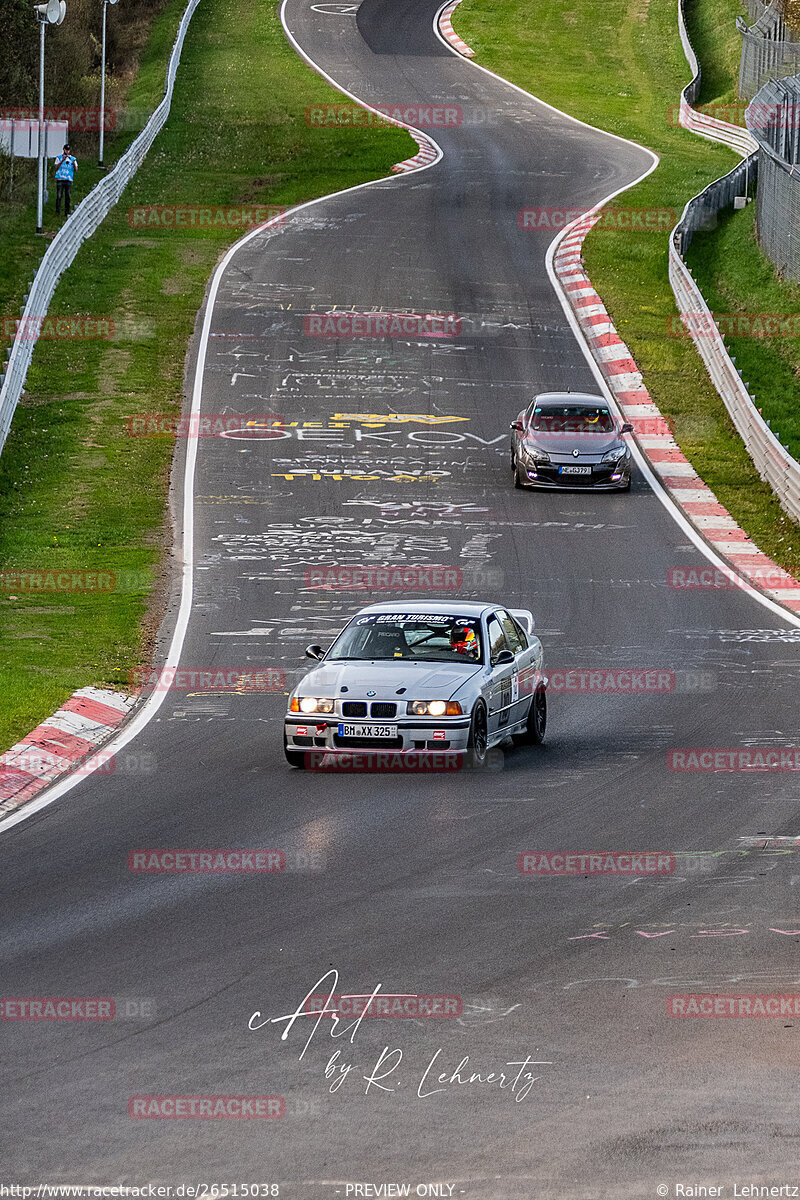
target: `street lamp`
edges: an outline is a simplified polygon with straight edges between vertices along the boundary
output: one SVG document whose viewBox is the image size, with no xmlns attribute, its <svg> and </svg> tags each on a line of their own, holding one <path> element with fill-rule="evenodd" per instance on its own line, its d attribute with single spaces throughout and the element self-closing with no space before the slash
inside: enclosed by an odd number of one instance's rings
<svg viewBox="0 0 800 1200">
<path fill-rule="evenodd" d="M 47 2 L 35 5 L 34 10 L 40 25 L 40 60 L 39 83 L 38 172 L 37 221 L 37 234 L 42 234 L 43 216 L 44 154 L 45 137 L 44 132 L 44 60 L 45 28 L 47 24 L 61 25 L 66 13 L 66 0 L 47 0 Z"/>
<path fill-rule="evenodd" d="M 99 155 L 99 166 L 103 167 L 104 147 L 105 90 L 106 62 L 106 11 L 108 3 L 116 4 L 118 0 L 103 0 L 102 43 L 101 86 L 100 113 L 100 132 Z"/>
</svg>

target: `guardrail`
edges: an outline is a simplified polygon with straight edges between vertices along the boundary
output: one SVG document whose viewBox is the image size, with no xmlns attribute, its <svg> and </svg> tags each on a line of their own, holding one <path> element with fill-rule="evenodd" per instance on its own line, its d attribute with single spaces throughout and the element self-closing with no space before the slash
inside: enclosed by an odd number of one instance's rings
<svg viewBox="0 0 800 1200">
<path fill-rule="evenodd" d="M 688 202 L 678 224 L 672 232 L 671 237 L 679 254 L 684 257 L 691 244 L 694 233 L 715 228 L 719 211 L 733 206 L 736 197 L 746 196 L 751 185 L 758 179 L 759 157 L 754 153 L 745 159 L 726 175 L 714 181 Z"/>
<path fill-rule="evenodd" d="M 783 508 L 794 520 L 800 522 L 800 465 L 780 442 L 761 415 L 753 398 L 729 354 L 711 313 L 676 245 L 676 235 L 680 229 L 680 224 L 670 236 L 669 253 L 669 278 L 682 319 L 690 333 L 712 380 L 761 478 L 771 486 Z"/>
<path fill-rule="evenodd" d="M 784 510 L 800 523 L 800 465 L 780 442 L 760 413 L 725 345 L 712 314 L 683 257 L 695 230 L 708 226 L 709 219 L 731 203 L 756 175 L 758 145 L 749 133 L 727 123 L 710 118 L 700 121 L 702 115 L 690 109 L 688 95 L 695 99 L 699 93 L 700 77 L 699 67 L 685 27 L 684 0 L 679 0 L 679 28 L 687 60 L 694 74 L 693 80 L 683 91 L 681 99 L 681 124 L 711 140 L 719 141 L 747 157 L 724 177 L 715 181 L 686 204 L 681 219 L 669 237 L 669 278 L 682 319 L 734 424 L 761 478 L 770 485 Z"/>
<path fill-rule="evenodd" d="M 679 32 L 685 56 L 692 72 L 692 80 L 682 89 L 679 110 L 679 122 L 681 126 L 709 140 L 726 145 L 743 157 L 750 155 L 757 151 L 758 145 L 746 129 L 696 111 L 692 106 L 696 101 L 700 93 L 702 78 L 701 69 L 687 31 L 685 21 L 685 0 L 679 0 L 678 9 Z"/>
<path fill-rule="evenodd" d="M 58 282 L 75 257 L 82 243 L 92 235 L 119 198 L 143 161 L 169 114 L 174 84 L 185 36 L 191 19 L 200 0 L 189 0 L 178 29 L 168 65 L 164 97 L 141 132 L 111 170 L 74 209 L 46 250 L 33 281 L 23 309 L 21 324 L 12 346 L 0 389 L 0 452 L 5 445 L 13 416 L 22 393 L 35 344 L 38 325 L 47 312 Z"/>
</svg>

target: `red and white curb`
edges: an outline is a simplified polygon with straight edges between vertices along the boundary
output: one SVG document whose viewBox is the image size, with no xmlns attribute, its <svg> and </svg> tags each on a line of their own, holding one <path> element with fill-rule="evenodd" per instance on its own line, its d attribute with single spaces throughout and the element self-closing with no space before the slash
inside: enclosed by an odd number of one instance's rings
<svg viewBox="0 0 800 1200">
<path fill-rule="evenodd" d="M 747 583 L 795 613 L 800 613 L 800 582 L 766 555 L 739 526 L 696 472 L 676 443 L 668 425 L 643 383 L 642 377 L 628 347 L 619 336 L 605 307 L 583 267 L 581 249 L 586 235 L 602 215 L 598 210 L 582 218 L 568 229 L 554 255 L 554 269 L 591 351 L 626 420 L 632 424 L 638 445 L 681 510 L 712 547 Z"/>
<path fill-rule="evenodd" d="M 417 143 L 420 149 L 416 155 L 393 166 L 391 170 L 396 173 L 404 173 L 413 171 L 435 162 L 439 156 L 439 151 L 432 141 L 414 130 L 408 129 L 408 131 Z"/>
<path fill-rule="evenodd" d="M 453 13 L 461 0 L 451 0 L 441 11 L 439 17 L 439 28 L 443 36 L 450 45 L 465 57 L 473 57 L 475 52 L 454 32 L 451 19 Z"/>
<path fill-rule="evenodd" d="M 116 731 L 132 710 L 138 697 L 87 686 L 73 694 L 59 710 L 37 727 L 20 742 L 0 756 L 0 819 L 28 802 L 62 776 L 80 770 L 82 764 L 87 771 L 104 768 L 113 770 L 113 760 L 101 765 L 102 754 L 97 751 Z"/>
</svg>

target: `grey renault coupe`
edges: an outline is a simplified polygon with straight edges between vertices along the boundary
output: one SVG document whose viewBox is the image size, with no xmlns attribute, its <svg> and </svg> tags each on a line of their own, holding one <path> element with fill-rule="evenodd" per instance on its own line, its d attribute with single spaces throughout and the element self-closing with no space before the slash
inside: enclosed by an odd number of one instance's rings
<svg viewBox="0 0 800 1200">
<path fill-rule="evenodd" d="M 555 392 L 538 394 L 511 424 L 511 468 L 515 488 L 585 488 L 628 491 L 631 484 L 631 453 L 623 435 L 632 432 L 632 425 L 618 420 L 603 397 L 584 393 Z"/>
</svg>

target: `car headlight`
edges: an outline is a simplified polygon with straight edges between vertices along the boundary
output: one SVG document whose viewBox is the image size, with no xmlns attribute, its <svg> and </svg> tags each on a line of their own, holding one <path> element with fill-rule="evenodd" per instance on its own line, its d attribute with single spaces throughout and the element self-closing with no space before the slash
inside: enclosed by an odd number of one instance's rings
<svg viewBox="0 0 800 1200">
<path fill-rule="evenodd" d="M 549 454 L 536 446 L 529 445 L 522 447 L 523 454 L 535 465 L 541 465 L 549 463 L 551 460 Z"/>
<path fill-rule="evenodd" d="M 408 714 L 418 716 L 429 716 L 436 717 L 462 715 L 463 711 L 459 702 L 453 701 L 434 700 L 432 701 L 409 701 L 407 707 Z"/>
<path fill-rule="evenodd" d="M 628 456 L 629 452 L 627 446 L 623 445 L 610 450 L 603 455 L 602 462 L 614 462 Z"/>
<path fill-rule="evenodd" d="M 322 713 L 329 713 L 333 712 L 335 703 L 334 699 L 328 698 L 304 697 L 292 697 L 290 704 L 290 712 L 300 712 L 305 714 Z"/>
</svg>

